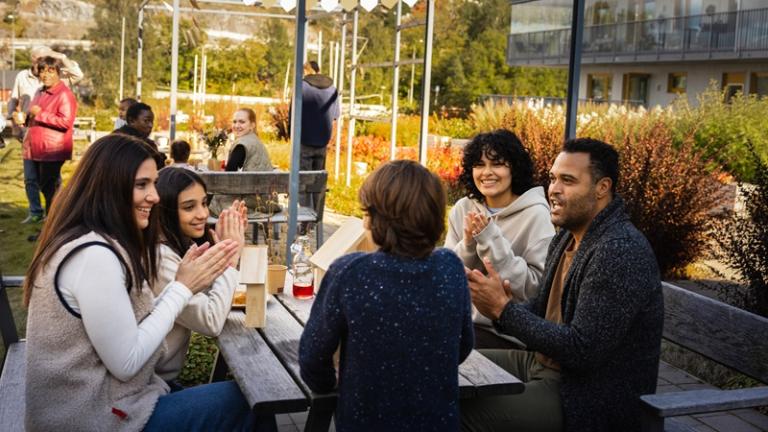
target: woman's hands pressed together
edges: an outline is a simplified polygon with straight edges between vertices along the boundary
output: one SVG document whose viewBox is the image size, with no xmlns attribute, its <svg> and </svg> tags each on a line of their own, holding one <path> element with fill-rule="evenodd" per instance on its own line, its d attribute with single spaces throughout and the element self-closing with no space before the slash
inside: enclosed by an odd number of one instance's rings
<svg viewBox="0 0 768 432">
<path fill-rule="evenodd" d="M 176 274 L 176 281 L 182 283 L 194 294 L 198 293 L 211 285 L 215 279 L 223 273 L 230 264 L 233 258 L 238 255 L 242 247 L 236 241 L 229 239 L 225 239 L 210 247 L 207 242 L 200 246 L 192 245 L 183 257 Z"/>
<path fill-rule="evenodd" d="M 211 232 L 216 243 L 222 240 L 230 240 L 235 241 L 238 245 L 237 253 L 230 261 L 229 266 L 236 267 L 239 261 L 240 255 L 245 242 L 244 232 L 247 227 L 247 208 L 244 202 L 236 199 L 229 208 L 222 211 L 216 224 L 215 231 Z"/>
<path fill-rule="evenodd" d="M 471 244 L 475 241 L 474 237 L 481 233 L 489 223 L 489 218 L 476 212 L 468 212 L 464 218 L 464 241 L 466 245 Z"/>
</svg>

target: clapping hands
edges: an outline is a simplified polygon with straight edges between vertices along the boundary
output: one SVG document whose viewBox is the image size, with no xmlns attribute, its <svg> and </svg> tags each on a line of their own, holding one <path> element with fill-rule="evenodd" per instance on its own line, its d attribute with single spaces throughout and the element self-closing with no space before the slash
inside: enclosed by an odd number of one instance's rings
<svg viewBox="0 0 768 432">
<path fill-rule="evenodd" d="M 481 233 L 489 223 L 489 218 L 477 212 L 468 212 L 464 218 L 464 241 L 466 245 L 474 243 L 474 237 Z"/>
<path fill-rule="evenodd" d="M 215 243 L 225 240 L 232 240 L 238 245 L 236 253 L 232 258 L 229 265 L 235 268 L 239 261 L 240 255 L 245 242 L 244 234 L 247 226 L 247 208 L 244 202 L 236 199 L 229 208 L 222 211 L 219 216 L 215 229 L 212 233 Z"/>
</svg>

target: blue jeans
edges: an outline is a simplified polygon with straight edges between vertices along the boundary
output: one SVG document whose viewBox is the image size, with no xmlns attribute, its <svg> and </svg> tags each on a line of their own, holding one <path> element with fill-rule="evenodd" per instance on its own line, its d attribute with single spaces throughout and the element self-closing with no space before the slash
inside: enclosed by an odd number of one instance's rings
<svg viewBox="0 0 768 432">
<path fill-rule="evenodd" d="M 232 381 L 225 381 L 193 387 L 165 395 L 160 397 L 150 418 L 143 431 L 249 431 L 255 428 L 260 431 L 277 431 L 274 415 L 257 419 L 236 383 Z"/>
<path fill-rule="evenodd" d="M 31 160 L 23 159 L 23 169 L 25 190 L 29 204 L 29 215 L 43 217 L 43 210 L 40 198 L 40 190 L 38 182 L 38 171 L 35 162 Z"/>
</svg>

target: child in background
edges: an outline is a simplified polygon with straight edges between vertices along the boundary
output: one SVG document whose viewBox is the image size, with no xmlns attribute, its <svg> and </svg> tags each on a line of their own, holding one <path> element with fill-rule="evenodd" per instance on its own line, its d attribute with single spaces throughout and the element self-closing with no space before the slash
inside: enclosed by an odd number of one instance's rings
<svg viewBox="0 0 768 432">
<path fill-rule="evenodd" d="M 301 339 L 299 357 L 302 378 L 314 392 L 331 392 L 336 386 L 336 372 L 333 361 L 334 352 L 341 343 L 339 371 L 339 397 L 335 417 L 336 431 L 399 431 L 418 430 L 459 431 L 459 409 L 458 365 L 472 352 L 473 340 L 469 292 L 462 262 L 451 250 L 434 248 L 445 227 L 445 192 L 438 177 L 413 161 L 399 160 L 382 165 L 366 180 L 358 195 L 365 214 L 364 225 L 380 249 L 373 253 L 352 253 L 336 260 L 325 275 Z"/>
</svg>

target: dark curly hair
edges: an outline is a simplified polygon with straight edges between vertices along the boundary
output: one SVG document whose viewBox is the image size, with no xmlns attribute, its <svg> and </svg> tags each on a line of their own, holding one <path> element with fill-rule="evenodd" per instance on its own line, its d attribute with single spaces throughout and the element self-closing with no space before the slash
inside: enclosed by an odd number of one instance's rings
<svg viewBox="0 0 768 432">
<path fill-rule="evenodd" d="M 459 182 L 464 186 L 468 197 L 483 202 L 485 198 L 475 184 L 473 177 L 473 166 L 481 162 L 483 154 L 492 161 L 500 161 L 505 163 L 510 167 L 511 175 L 511 188 L 513 193 L 518 196 L 535 186 L 533 178 L 533 164 L 529 154 L 515 134 L 505 129 L 499 129 L 492 132 L 478 134 L 465 146 L 462 164 L 462 171 L 459 177 Z"/>
</svg>

